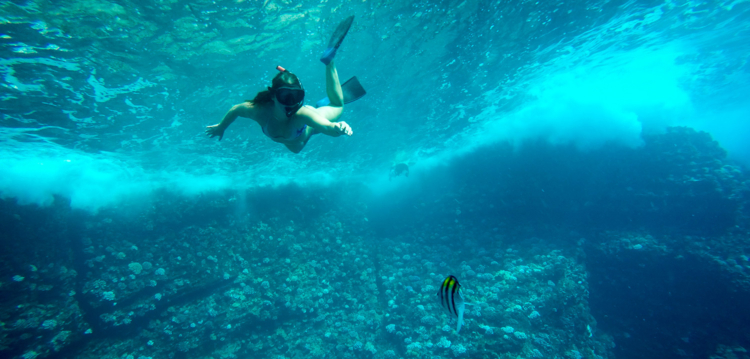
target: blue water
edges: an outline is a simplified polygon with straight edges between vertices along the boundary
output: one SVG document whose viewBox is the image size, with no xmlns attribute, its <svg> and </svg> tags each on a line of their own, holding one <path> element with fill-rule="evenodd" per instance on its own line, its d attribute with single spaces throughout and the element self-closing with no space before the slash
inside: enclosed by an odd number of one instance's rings
<svg viewBox="0 0 750 359">
<path fill-rule="evenodd" d="M 12 357 L 269 357 L 392 358 L 510 357 L 591 358 L 740 357 L 747 346 L 748 255 L 750 103 L 750 1 L 610 1 L 588 2 L 410 1 L 88 1 L 62 2 L 12 0 L 0 3 L 0 236 L 4 247 L 0 269 L 0 354 Z M 343 118 L 355 132 L 351 137 L 314 136 L 299 155 L 268 139 L 250 119 L 237 119 L 220 142 L 203 134 L 206 126 L 218 123 L 228 109 L 268 87 L 278 64 L 299 75 L 307 91 L 307 105 L 325 96 L 324 66 L 317 60 L 337 23 L 352 13 L 357 17 L 335 60 L 342 81 L 356 75 L 369 93 L 345 108 Z M 458 277 L 471 304 L 460 336 L 433 297 L 438 285 L 450 273 Z M 388 175 L 397 163 L 409 166 L 409 177 Z"/>
</svg>

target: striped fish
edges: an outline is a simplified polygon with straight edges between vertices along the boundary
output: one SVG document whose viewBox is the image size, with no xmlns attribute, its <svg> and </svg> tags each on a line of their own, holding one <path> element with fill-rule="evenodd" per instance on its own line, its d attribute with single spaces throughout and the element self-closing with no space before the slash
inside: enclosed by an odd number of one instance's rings
<svg viewBox="0 0 750 359">
<path fill-rule="evenodd" d="M 461 287 L 456 277 L 450 274 L 443 282 L 437 294 L 442 306 L 448 311 L 451 316 L 457 316 L 457 333 L 459 332 L 463 324 L 463 317 L 466 303 L 465 302 L 461 291 Z"/>
</svg>

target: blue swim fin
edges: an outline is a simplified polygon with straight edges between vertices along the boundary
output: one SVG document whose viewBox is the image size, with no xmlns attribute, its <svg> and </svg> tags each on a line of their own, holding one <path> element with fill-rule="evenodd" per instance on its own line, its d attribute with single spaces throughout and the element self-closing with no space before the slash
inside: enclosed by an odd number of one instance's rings
<svg viewBox="0 0 750 359">
<path fill-rule="evenodd" d="M 337 50 L 343 41 L 349 30 L 354 20 L 354 16 L 352 15 L 340 23 L 330 39 L 328 46 L 320 59 L 320 61 L 327 65 L 332 61 L 335 56 Z"/>
<path fill-rule="evenodd" d="M 363 97 L 366 93 L 365 89 L 361 85 L 356 76 L 354 76 L 345 82 L 341 85 L 345 104 L 353 102 Z M 330 105 L 330 101 L 327 97 L 317 101 L 315 107 L 318 108 L 324 106 Z"/>
</svg>

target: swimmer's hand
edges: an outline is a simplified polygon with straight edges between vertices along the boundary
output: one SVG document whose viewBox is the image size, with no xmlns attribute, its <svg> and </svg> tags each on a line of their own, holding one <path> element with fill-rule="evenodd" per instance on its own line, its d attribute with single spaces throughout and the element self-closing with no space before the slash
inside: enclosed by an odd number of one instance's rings
<svg viewBox="0 0 750 359">
<path fill-rule="evenodd" d="M 218 125 L 207 126 L 205 133 L 211 138 L 218 136 L 220 142 L 223 137 L 223 135 L 225 130 L 226 129 L 219 125 L 221 124 L 216 124 Z"/>
<path fill-rule="evenodd" d="M 338 130 L 340 134 L 344 134 L 348 136 L 350 136 L 354 133 L 350 127 L 346 122 L 342 121 L 340 122 L 335 122 L 334 127 Z"/>
</svg>

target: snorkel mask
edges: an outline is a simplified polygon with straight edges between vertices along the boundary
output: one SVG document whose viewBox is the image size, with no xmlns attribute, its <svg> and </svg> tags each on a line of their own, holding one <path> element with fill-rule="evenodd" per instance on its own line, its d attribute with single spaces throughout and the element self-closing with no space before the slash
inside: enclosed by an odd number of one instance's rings
<svg viewBox="0 0 750 359">
<path fill-rule="evenodd" d="M 274 95 L 279 103 L 281 103 L 285 108 L 286 116 L 290 117 L 298 111 L 303 105 L 305 92 L 300 82 L 299 87 L 282 86 L 274 90 Z M 277 70 L 285 73 L 286 69 L 280 66 L 277 66 Z"/>
</svg>

